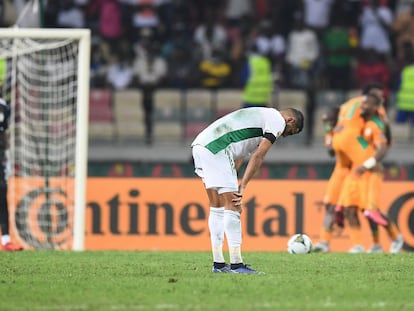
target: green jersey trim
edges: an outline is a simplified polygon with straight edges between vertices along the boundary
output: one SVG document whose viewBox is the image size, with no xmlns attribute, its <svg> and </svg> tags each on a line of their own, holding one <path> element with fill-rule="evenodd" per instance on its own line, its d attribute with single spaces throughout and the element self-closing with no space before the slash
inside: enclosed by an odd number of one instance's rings
<svg viewBox="0 0 414 311">
<path fill-rule="evenodd" d="M 358 142 L 364 150 L 365 149 L 367 148 L 369 144 L 362 136 L 358 136 L 357 139 Z"/>
<path fill-rule="evenodd" d="M 355 102 L 351 108 L 347 115 L 347 118 L 348 120 L 352 118 L 355 113 L 355 112 L 357 108 L 361 103 L 360 101 L 356 102 Z"/>
<path fill-rule="evenodd" d="M 263 136 L 263 132 L 262 128 L 245 128 L 230 132 L 212 141 L 205 146 L 210 151 L 215 154 L 228 147 L 232 143 L 239 142 L 250 138 L 261 137 Z"/>
<path fill-rule="evenodd" d="M 371 120 L 383 131 L 385 130 L 385 126 L 384 124 L 378 116 L 374 116 Z"/>
</svg>

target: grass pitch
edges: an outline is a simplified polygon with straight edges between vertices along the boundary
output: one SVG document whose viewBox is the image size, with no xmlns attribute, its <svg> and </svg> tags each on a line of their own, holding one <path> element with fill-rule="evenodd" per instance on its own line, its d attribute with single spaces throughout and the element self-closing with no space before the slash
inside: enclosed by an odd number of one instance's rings
<svg viewBox="0 0 414 311">
<path fill-rule="evenodd" d="M 0 310 L 207 310 L 394 310 L 414 310 L 414 253 L 392 254 L 349 254 L 343 253 L 294 255 L 278 252 L 272 253 L 244 252 L 244 260 L 257 270 L 265 271 L 266 275 L 236 275 L 211 273 L 210 252 L 99 252 L 26 251 L 15 253 L 0 253 Z"/>
</svg>

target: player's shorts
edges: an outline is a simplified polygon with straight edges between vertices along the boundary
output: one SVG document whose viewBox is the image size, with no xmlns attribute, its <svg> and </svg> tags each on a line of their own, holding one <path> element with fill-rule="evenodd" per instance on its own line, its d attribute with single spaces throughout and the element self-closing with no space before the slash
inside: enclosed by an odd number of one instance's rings
<svg viewBox="0 0 414 311">
<path fill-rule="evenodd" d="M 193 160 L 194 158 L 195 173 L 202 179 L 206 189 L 216 189 L 219 194 L 227 192 L 238 192 L 238 184 L 237 173 L 233 157 L 227 149 L 221 151 L 216 154 L 214 154 L 204 147 L 200 145 L 196 145 L 192 147 Z"/>
<path fill-rule="evenodd" d="M 361 209 L 365 209 L 367 205 L 368 199 L 367 195 L 369 183 L 370 172 L 366 172 L 361 176 L 357 177 L 351 172 L 346 178 L 344 182 L 339 201 L 339 205 L 346 207 L 350 207 L 353 206 L 357 207 Z"/>
</svg>

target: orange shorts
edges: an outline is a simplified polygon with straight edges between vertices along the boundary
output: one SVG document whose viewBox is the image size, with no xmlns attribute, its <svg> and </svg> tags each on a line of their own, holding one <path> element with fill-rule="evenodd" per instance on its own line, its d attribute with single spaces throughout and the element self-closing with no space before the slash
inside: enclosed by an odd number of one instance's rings
<svg viewBox="0 0 414 311">
<path fill-rule="evenodd" d="M 356 206 L 362 208 L 366 208 L 368 200 L 368 192 L 370 172 L 367 172 L 360 176 L 355 173 L 355 169 L 363 164 L 370 157 L 374 156 L 375 152 L 374 146 L 367 144 L 356 132 L 352 133 L 348 133 L 344 132 L 334 136 L 333 145 L 338 160 L 342 166 L 350 165 L 351 169 L 344 182 L 339 200 L 339 204 L 346 207 L 349 206 Z"/>
<path fill-rule="evenodd" d="M 338 203 L 340 205 L 346 207 L 354 206 L 362 209 L 366 208 L 368 200 L 368 193 L 369 181 L 371 172 L 367 172 L 360 176 L 357 176 L 352 173 L 348 174 L 344 182 Z"/>
</svg>

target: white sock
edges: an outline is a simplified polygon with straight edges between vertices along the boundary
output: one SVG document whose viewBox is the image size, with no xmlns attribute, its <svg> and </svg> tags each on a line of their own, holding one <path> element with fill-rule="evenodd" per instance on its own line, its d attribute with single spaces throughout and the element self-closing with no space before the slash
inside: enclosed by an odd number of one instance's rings
<svg viewBox="0 0 414 311">
<path fill-rule="evenodd" d="M 11 235 L 2 235 L 1 240 L 2 245 L 4 245 L 10 242 L 11 241 L 10 236 Z"/>
<path fill-rule="evenodd" d="M 211 243 L 212 247 L 213 261 L 219 263 L 223 263 L 225 262 L 222 249 L 224 240 L 224 207 L 210 207 L 210 212 L 208 220 L 208 227 L 209 225 Z"/>
<path fill-rule="evenodd" d="M 242 239 L 241 228 L 240 213 L 235 211 L 229 210 L 224 210 L 224 228 L 229 248 L 230 260 L 231 264 L 243 263 L 241 252 L 241 247 Z"/>
</svg>

